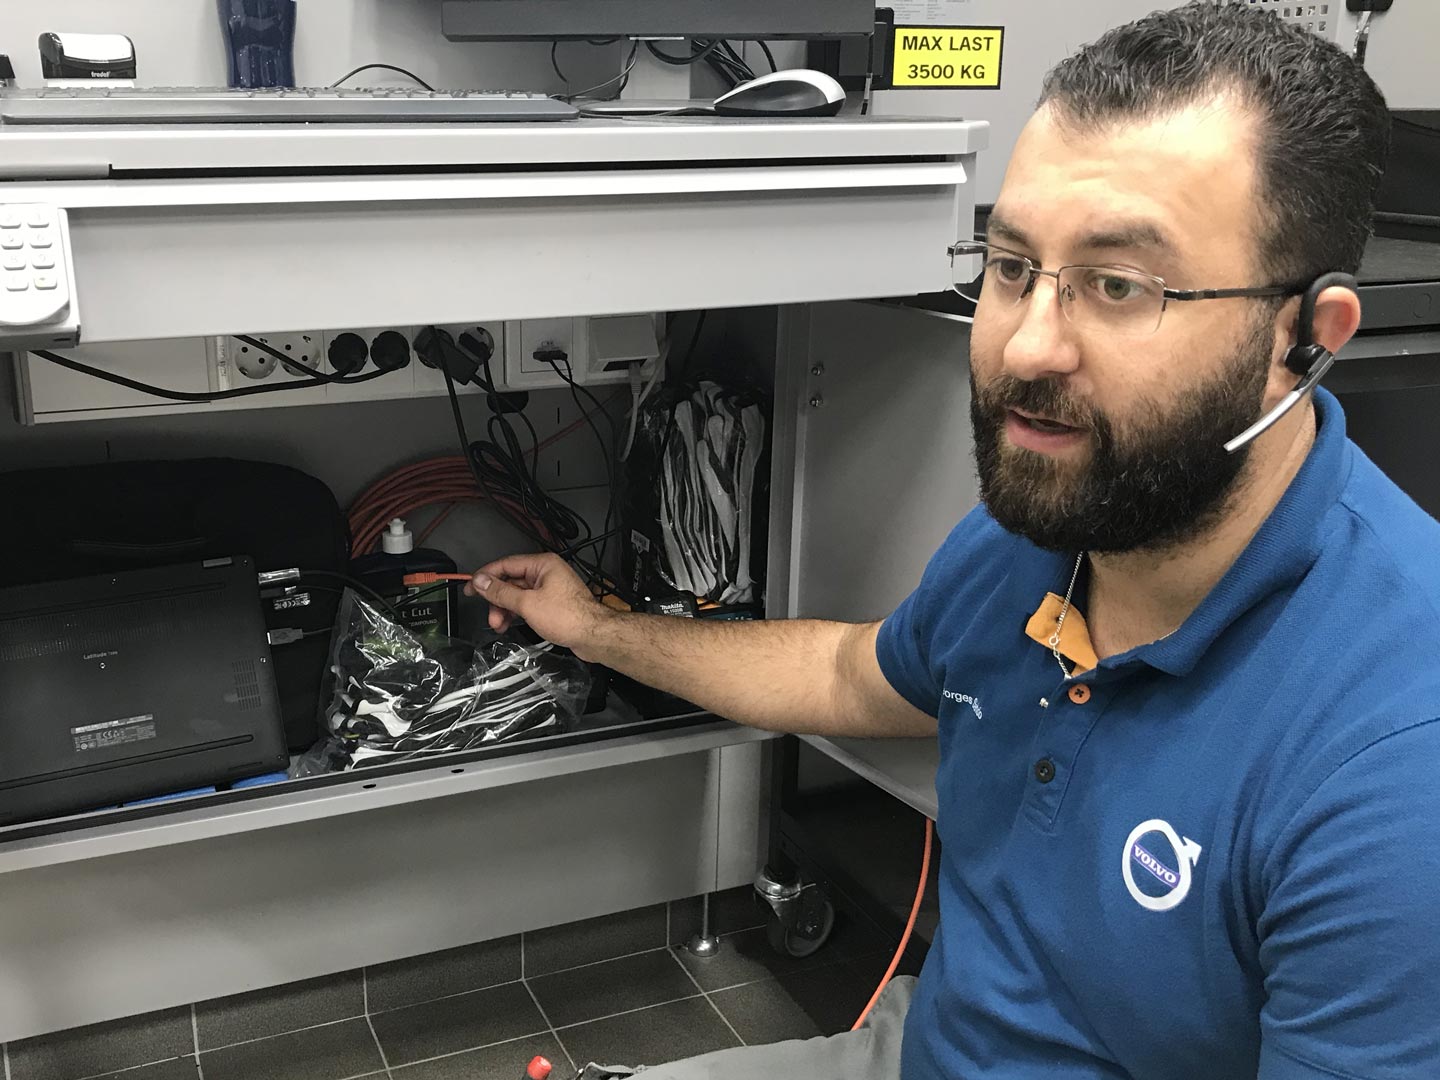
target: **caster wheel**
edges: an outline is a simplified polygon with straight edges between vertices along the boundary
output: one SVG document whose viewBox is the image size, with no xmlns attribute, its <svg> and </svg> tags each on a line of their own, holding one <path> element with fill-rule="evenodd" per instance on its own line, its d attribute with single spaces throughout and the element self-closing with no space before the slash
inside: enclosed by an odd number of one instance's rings
<svg viewBox="0 0 1440 1080">
<path fill-rule="evenodd" d="M 833 930 L 835 921 L 835 910 L 828 898 L 810 914 L 813 918 L 807 920 L 802 917 L 802 926 L 811 933 L 804 933 L 801 928 L 787 929 L 777 916 L 771 916 L 767 923 L 767 938 L 771 947 L 779 954 L 799 959 L 806 958 L 813 955 L 826 944 Z"/>
</svg>

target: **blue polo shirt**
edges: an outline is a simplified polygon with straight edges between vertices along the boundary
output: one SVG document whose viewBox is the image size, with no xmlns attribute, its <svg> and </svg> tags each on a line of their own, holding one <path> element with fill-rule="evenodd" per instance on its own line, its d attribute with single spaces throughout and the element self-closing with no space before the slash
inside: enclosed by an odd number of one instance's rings
<svg viewBox="0 0 1440 1080">
<path fill-rule="evenodd" d="M 903 1040 L 903 1078 L 1203 1080 L 1440 1079 L 1440 552 L 1440 528 L 1347 439 L 1338 401 L 1317 393 L 1318 439 L 1285 496 L 1227 574 L 1174 634 L 1097 664 L 1084 629 L 1085 573 L 1063 630 L 1062 651 L 1080 667 L 1066 679 L 1047 645 L 1076 556 L 1046 552 L 1004 530 L 981 508 L 964 518 L 929 565 L 918 588 L 883 625 L 876 650 L 884 675 L 905 698 L 940 721 L 940 927 L 920 979 Z"/>
</svg>

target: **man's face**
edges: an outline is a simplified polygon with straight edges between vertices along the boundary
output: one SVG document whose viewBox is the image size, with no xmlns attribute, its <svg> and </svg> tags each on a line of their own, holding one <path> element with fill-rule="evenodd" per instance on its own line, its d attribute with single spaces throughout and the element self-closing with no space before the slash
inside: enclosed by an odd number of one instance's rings
<svg viewBox="0 0 1440 1080">
<path fill-rule="evenodd" d="M 1274 308 L 1262 301 L 1236 299 L 1169 303 L 1153 334 L 1118 333 L 1067 318 L 1057 301 L 1055 279 L 1041 276 L 1031 294 L 1012 305 L 986 292 L 977 310 L 971 346 L 972 414 L 982 497 L 1000 524 L 1051 550 L 1112 552 L 1163 548 L 1196 536 L 1222 515 L 1246 460 L 1246 451 L 1228 455 L 1222 444 L 1249 425 L 1284 379 L 1273 363 L 1279 352 Z M 1120 268 L 1160 277 L 1170 289 L 1270 285 L 1258 264 L 1252 117 L 1229 104 L 1214 101 L 1163 118 L 1082 135 L 1067 131 L 1043 108 L 1022 133 L 991 219 L 989 239 L 1047 270 L 1078 264 Z"/>
</svg>

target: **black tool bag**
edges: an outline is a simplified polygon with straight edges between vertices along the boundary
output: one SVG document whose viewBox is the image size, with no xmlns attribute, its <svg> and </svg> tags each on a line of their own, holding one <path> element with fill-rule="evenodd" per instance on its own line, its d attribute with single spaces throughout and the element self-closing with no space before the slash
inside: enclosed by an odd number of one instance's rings
<svg viewBox="0 0 1440 1080">
<path fill-rule="evenodd" d="M 0 531 L 0 586 L 27 584 L 234 555 L 251 555 L 260 571 L 290 567 L 341 574 L 349 561 L 348 525 L 330 489 L 318 479 L 285 465 L 229 459 L 200 459 L 179 461 L 125 462 L 0 473 L 0 506 L 5 507 L 8 526 Z M 339 597 L 337 582 L 334 589 L 291 585 L 262 591 L 267 628 L 304 630 L 308 636 L 273 649 L 274 669 L 290 750 L 301 751 L 316 742 L 319 694 Z"/>
</svg>

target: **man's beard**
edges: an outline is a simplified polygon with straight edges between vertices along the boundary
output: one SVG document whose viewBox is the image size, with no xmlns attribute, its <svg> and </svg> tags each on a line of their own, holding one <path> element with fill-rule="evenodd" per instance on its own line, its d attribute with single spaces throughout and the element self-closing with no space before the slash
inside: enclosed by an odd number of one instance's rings
<svg viewBox="0 0 1440 1080">
<path fill-rule="evenodd" d="M 971 373 L 971 412 L 981 496 L 991 514 L 1003 527 L 1046 549 L 1067 552 L 1124 552 L 1166 549 L 1204 534 L 1224 515 L 1230 493 L 1248 458 L 1248 447 L 1229 454 L 1222 444 L 1256 420 L 1267 384 L 1271 337 L 1268 320 L 1258 320 L 1257 325 L 1216 378 L 1189 392 L 1169 414 L 1152 403 L 1127 423 L 1122 436 L 1102 411 L 1072 400 L 1056 380 L 1025 381 L 1003 374 L 981 389 Z M 1013 408 L 1090 431 L 1091 459 L 1078 468 L 1004 441 L 1007 410 Z"/>
</svg>

